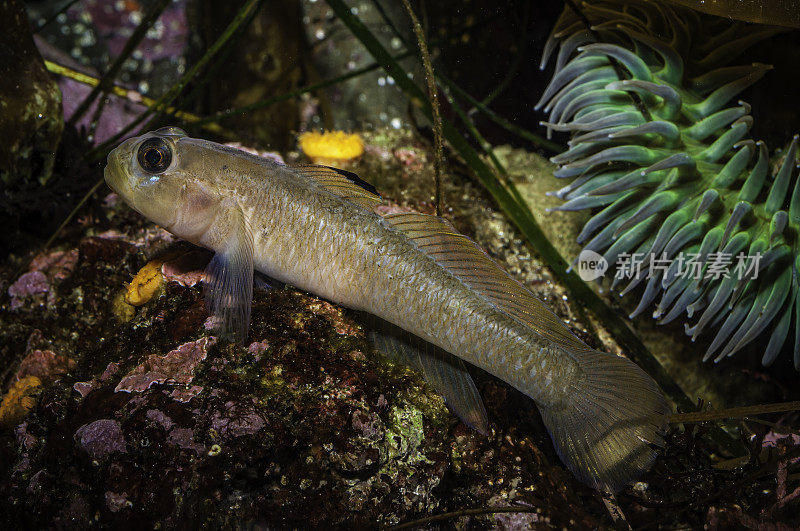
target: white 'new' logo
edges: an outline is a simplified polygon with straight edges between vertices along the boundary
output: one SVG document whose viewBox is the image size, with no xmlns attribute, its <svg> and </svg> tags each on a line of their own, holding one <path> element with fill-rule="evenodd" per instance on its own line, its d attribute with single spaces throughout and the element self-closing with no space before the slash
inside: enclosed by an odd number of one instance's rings
<svg viewBox="0 0 800 531">
<path fill-rule="evenodd" d="M 604 259 L 602 255 L 590 250 L 582 250 L 578 257 L 577 272 L 581 279 L 588 282 L 600 278 L 608 270 L 608 262 Z"/>
</svg>

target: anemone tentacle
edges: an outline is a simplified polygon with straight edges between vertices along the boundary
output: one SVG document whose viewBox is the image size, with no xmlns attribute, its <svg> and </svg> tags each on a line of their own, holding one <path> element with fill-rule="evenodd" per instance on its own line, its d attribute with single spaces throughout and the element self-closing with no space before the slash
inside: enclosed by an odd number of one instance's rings
<svg viewBox="0 0 800 531">
<path fill-rule="evenodd" d="M 800 370 L 800 139 L 795 136 L 773 176 L 766 144 L 748 138 L 753 121 L 748 103 L 731 100 L 766 74 L 771 67 L 765 64 L 728 65 L 751 45 L 784 30 L 712 19 L 691 10 L 648 0 L 601 0 L 581 5 L 590 29 L 569 7 L 561 14 L 546 45 L 541 68 L 555 55 L 557 64 L 550 84 L 535 107 L 548 113 L 547 130 L 572 133 L 569 149 L 551 160 L 559 166 L 554 175 L 575 180 L 554 193 L 566 202 L 554 210 L 597 209 L 578 237 L 578 241 L 619 267 L 632 257 L 642 256 L 642 277 L 630 279 L 621 296 L 642 285 L 640 301 L 631 317 L 655 305 L 653 317 L 665 324 L 687 313 L 686 330 L 693 340 L 706 331 L 715 333 L 704 357 L 717 361 L 734 354 L 763 334 L 768 337 L 762 363 L 769 366 L 782 350 L 792 350 L 795 367 Z M 628 279 L 619 276 L 612 281 L 615 290 Z M 693 269 L 682 269 L 684 259 Z"/>
</svg>

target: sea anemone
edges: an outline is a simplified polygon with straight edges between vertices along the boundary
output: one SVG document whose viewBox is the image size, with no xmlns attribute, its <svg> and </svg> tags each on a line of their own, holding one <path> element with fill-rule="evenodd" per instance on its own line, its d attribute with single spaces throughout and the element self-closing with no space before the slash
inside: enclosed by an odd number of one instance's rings
<svg viewBox="0 0 800 531">
<path fill-rule="evenodd" d="M 364 151 L 363 141 L 358 134 L 348 134 L 341 131 L 332 131 L 323 133 L 307 132 L 300 135 L 299 143 L 302 150 L 314 163 L 327 164 L 336 164 L 355 159 L 361 156 Z"/>
<path fill-rule="evenodd" d="M 693 321 L 685 330 L 694 339 L 705 330 L 716 332 L 703 358 L 717 361 L 736 352 L 766 332 L 763 365 L 772 364 L 786 342 L 790 329 L 794 329 L 794 366 L 800 371 L 800 284 L 799 280 L 800 188 L 796 166 L 799 137 L 795 136 L 773 176 L 766 144 L 747 137 L 753 121 L 748 103 L 730 106 L 731 99 L 765 75 L 770 66 L 762 64 L 728 66 L 746 47 L 784 30 L 721 20 L 661 2 L 607 0 L 582 4 L 580 16 L 567 7 L 558 20 L 544 51 L 542 68 L 557 49 L 554 76 L 537 106 L 549 114 L 548 129 L 572 133 L 568 150 L 552 159 L 559 166 L 554 175 L 573 180 L 555 194 L 566 201 L 559 210 L 595 210 L 578 237 L 585 250 L 600 254 L 621 273 L 640 258 L 640 275 L 615 274 L 612 290 L 626 280 L 621 296 L 644 283 L 641 299 L 631 318 L 656 303 L 653 315 L 661 324 L 675 320 L 685 311 Z"/>
</svg>

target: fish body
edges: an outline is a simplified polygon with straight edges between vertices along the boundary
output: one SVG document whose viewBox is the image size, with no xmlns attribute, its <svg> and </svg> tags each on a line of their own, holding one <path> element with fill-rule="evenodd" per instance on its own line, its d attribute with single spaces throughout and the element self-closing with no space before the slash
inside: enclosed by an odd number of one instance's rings
<svg viewBox="0 0 800 531">
<path fill-rule="evenodd" d="M 287 166 L 205 140 L 190 138 L 176 128 L 167 128 L 125 141 L 109 155 L 105 181 L 135 209 L 181 238 L 216 252 L 207 270 L 206 300 L 223 330 L 243 339 L 248 332 L 253 270 L 376 318 L 375 344 L 392 351 L 418 367 L 466 423 L 485 433 L 488 423 L 482 402 L 461 360 L 485 369 L 535 400 L 560 456 L 579 479 L 596 488 L 614 492 L 648 468 L 656 454 L 650 445 L 661 443 L 659 431 L 668 404 L 651 378 L 627 359 L 595 351 L 579 340 L 553 313 L 501 269 L 473 242 L 459 233 L 444 219 L 415 213 L 379 215 L 373 211 L 381 199 L 352 173 L 320 166 Z"/>
</svg>

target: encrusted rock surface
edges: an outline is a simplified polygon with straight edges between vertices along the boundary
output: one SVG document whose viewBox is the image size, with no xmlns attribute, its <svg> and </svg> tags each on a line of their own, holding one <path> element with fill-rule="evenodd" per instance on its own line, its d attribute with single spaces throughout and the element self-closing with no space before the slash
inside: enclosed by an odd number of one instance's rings
<svg viewBox="0 0 800 531">
<path fill-rule="evenodd" d="M 0 383 L 5 393 L 20 374 L 44 375 L 43 387 L 26 419 L 0 430 L 0 521 L 11 528 L 55 527 L 192 528 L 378 527 L 395 525 L 449 512 L 483 508 L 482 514 L 454 514 L 442 520 L 445 528 L 593 528 L 613 525 L 598 495 L 577 482 L 559 463 L 532 400 L 477 369 L 473 373 L 490 415 L 491 433 L 485 437 L 464 427 L 420 376 L 372 351 L 359 324 L 348 311 L 288 287 L 255 290 L 252 327 L 247 345 L 218 342 L 204 326 L 207 316 L 198 279 L 211 254 L 190 250 L 110 196 L 103 204 L 105 217 L 54 252 L 8 259 L 0 264 Z M 762 508 L 761 487 L 744 496 L 724 485 L 735 484 L 736 473 L 711 472 L 708 449 L 693 431 L 671 438 L 666 455 L 637 486 L 619 497 L 633 524 L 643 524 L 657 516 L 677 525 L 745 521 L 739 503 Z M 475 186 L 451 174 L 446 189 L 452 205 L 472 205 L 472 210 L 446 212 L 461 230 L 478 237 L 485 247 L 554 308 L 582 338 L 600 347 L 600 342 L 582 328 L 549 272 L 524 247 Z M 373 177 L 391 205 L 432 212 L 430 168 L 424 147 L 402 132 L 379 132 L 367 138 L 367 152 L 356 170 Z M 162 290 L 139 308 L 128 305 L 121 296 L 142 265 L 162 258 L 167 278 Z M 657 512 L 656 504 L 685 499 L 699 499 L 718 490 L 729 497 L 683 512 Z M 48 290 L 19 291 L 19 277 L 39 271 Z M 493 513 L 489 509 L 509 505 L 527 512 Z M 497 230 L 482 236 L 480 227 L 489 224 Z M 774 441 L 781 452 L 790 445 Z"/>
<path fill-rule="evenodd" d="M 557 463 L 532 401 L 485 374 L 476 375 L 494 422 L 491 436 L 485 437 L 464 427 L 418 375 L 370 350 L 361 328 L 348 311 L 289 288 L 256 290 L 250 338 L 246 346 L 219 342 L 207 331 L 201 284 L 185 280 L 199 276 L 210 255 L 196 252 L 181 260 L 187 249 L 112 198 L 105 202 L 108 227 L 93 227 L 72 247 L 38 257 L 19 278 L 9 278 L 12 267 L 3 268 L 0 319 L 0 367 L 23 360 L 62 361 L 23 425 L 0 434 L 0 512 L 14 525 L 89 525 L 97 516 L 105 525 L 230 526 L 244 522 L 267 526 L 394 525 L 429 515 L 471 507 L 521 504 L 533 511 L 527 521 L 565 526 L 597 524 L 603 513 L 594 492 L 580 485 Z M 144 263 L 168 255 L 164 291 L 140 307 L 128 306 L 119 296 Z M 488 516 L 460 518 L 488 527 L 512 521 Z M 411 158 L 411 151 L 393 159 L 399 167 Z"/>
</svg>

